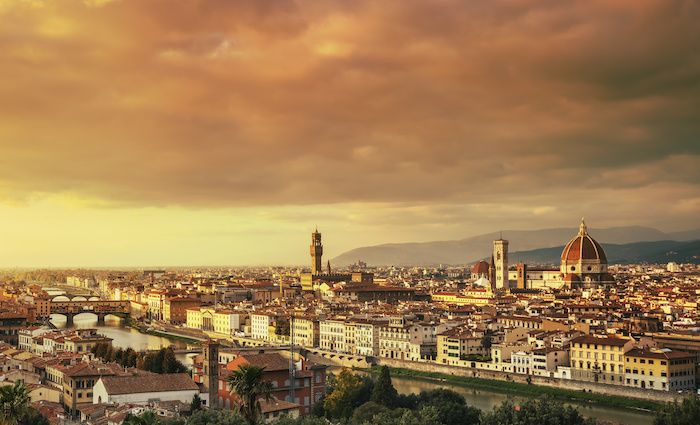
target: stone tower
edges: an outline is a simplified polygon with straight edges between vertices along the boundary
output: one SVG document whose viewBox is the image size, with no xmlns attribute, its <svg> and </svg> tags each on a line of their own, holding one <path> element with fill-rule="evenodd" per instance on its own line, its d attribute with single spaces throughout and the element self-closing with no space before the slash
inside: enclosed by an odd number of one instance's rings
<svg viewBox="0 0 700 425">
<path fill-rule="evenodd" d="M 311 275 L 318 275 L 322 274 L 322 264 L 323 246 L 321 240 L 321 232 L 320 234 L 317 229 L 312 233 L 312 237 L 310 249 L 310 254 L 312 258 L 312 262 Z"/>
<path fill-rule="evenodd" d="M 494 241 L 493 250 L 493 254 L 495 269 L 495 289 L 509 289 L 508 276 L 508 241 L 501 238 Z"/>
<path fill-rule="evenodd" d="M 209 396 L 209 407 L 213 409 L 219 408 L 218 403 L 218 394 L 219 348 L 220 345 L 217 341 L 209 340 L 203 344 L 203 353 L 204 357 L 203 362 L 203 383 Z"/>
</svg>

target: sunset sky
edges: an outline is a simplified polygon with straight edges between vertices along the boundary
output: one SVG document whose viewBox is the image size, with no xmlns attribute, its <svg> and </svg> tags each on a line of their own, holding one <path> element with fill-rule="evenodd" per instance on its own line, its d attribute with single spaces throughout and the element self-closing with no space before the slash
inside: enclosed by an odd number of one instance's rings
<svg viewBox="0 0 700 425">
<path fill-rule="evenodd" d="M 227 0 L 0 0 L 0 266 L 94 266 L 307 264 L 310 231 L 319 226 L 329 258 L 353 247 L 389 242 L 455 239 L 497 230 L 576 226 L 583 215 L 591 227 L 646 225 L 669 231 L 700 228 L 700 1 L 688 0 L 471 0 L 232 1 Z"/>
</svg>

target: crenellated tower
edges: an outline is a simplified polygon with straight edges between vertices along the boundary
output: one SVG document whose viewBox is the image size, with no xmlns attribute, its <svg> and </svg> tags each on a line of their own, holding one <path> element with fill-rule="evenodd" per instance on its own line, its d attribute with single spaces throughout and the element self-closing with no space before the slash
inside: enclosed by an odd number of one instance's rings
<svg viewBox="0 0 700 425">
<path fill-rule="evenodd" d="M 322 263 L 323 247 L 321 239 L 321 232 L 320 234 L 317 229 L 312 233 L 312 237 L 310 249 L 310 254 L 312 258 L 312 263 L 311 274 L 314 276 L 322 274 Z"/>
</svg>

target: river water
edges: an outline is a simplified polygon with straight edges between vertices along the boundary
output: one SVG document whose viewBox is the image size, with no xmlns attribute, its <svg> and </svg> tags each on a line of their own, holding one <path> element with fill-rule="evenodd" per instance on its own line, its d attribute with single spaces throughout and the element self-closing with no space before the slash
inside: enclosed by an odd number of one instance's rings
<svg viewBox="0 0 700 425">
<path fill-rule="evenodd" d="M 484 411 L 490 410 L 510 397 L 517 401 L 524 398 L 496 392 L 472 389 L 453 385 L 413 379 L 405 377 L 392 377 L 392 381 L 398 392 L 404 394 L 418 393 L 437 388 L 447 388 L 464 396 L 468 404 Z M 653 414 L 637 412 L 626 409 L 611 408 L 602 406 L 579 403 L 569 403 L 578 409 L 584 416 L 629 425 L 651 425 L 653 421 Z"/>
<path fill-rule="evenodd" d="M 91 314 L 84 314 L 75 317 L 73 326 L 77 328 L 97 328 L 99 332 L 113 339 L 113 345 L 117 347 L 126 348 L 130 347 L 136 350 L 157 349 L 170 346 L 177 348 L 186 348 L 186 343 L 178 340 L 172 340 L 165 337 L 143 334 L 132 328 L 125 326 L 120 318 L 111 316 L 107 317 L 104 325 L 97 325 L 97 317 Z M 463 395 L 468 404 L 485 411 L 490 410 L 511 396 L 503 393 L 481 390 L 476 390 L 453 385 L 401 377 L 393 377 L 392 381 L 399 392 L 403 394 L 417 393 L 441 387 L 453 390 Z M 628 425 L 652 425 L 654 415 L 625 409 L 612 408 L 582 403 L 570 403 L 576 407 L 586 416 Z M 61 329 L 67 325 L 64 316 L 52 316 L 52 323 Z M 178 359 L 187 365 L 191 365 L 193 355 L 178 354 Z M 522 400 L 522 397 L 514 397 L 515 400 Z"/>
</svg>

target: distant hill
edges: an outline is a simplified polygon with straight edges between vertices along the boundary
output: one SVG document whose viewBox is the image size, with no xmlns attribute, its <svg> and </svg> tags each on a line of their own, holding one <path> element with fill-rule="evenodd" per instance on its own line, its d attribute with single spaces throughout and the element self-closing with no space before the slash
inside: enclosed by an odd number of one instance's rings
<svg viewBox="0 0 700 425">
<path fill-rule="evenodd" d="M 344 266 L 363 261 L 370 265 L 405 265 L 468 264 L 482 258 L 490 256 L 493 240 L 499 237 L 500 231 L 457 240 L 416 243 L 397 243 L 357 248 L 346 252 L 331 260 L 335 266 Z M 622 245 L 640 242 L 673 241 L 686 241 L 700 239 L 700 229 L 683 232 L 666 233 L 653 228 L 637 226 L 627 226 L 602 229 L 589 229 L 589 233 L 601 243 Z M 503 230 L 503 238 L 510 240 L 509 249 L 511 253 L 549 248 L 559 249 L 557 256 L 561 253 L 561 246 L 570 240 L 579 230 L 575 228 L 554 228 L 528 231 L 516 230 Z M 628 257 L 632 258 L 636 255 L 629 254 Z"/>
<path fill-rule="evenodd" d="M 640 242 L 625 244 L 602 244 L 610 264 L 647 263 L 664 263 L 673 261 L 680 263 L 700 263 L 700 241 L 662 241 Z M 561 254 L 564 246 L 546 248 L 510 253 L 509 260 L 510 264 L 521 262 L 529 264 L 559 264 Z"/>
</svg>

